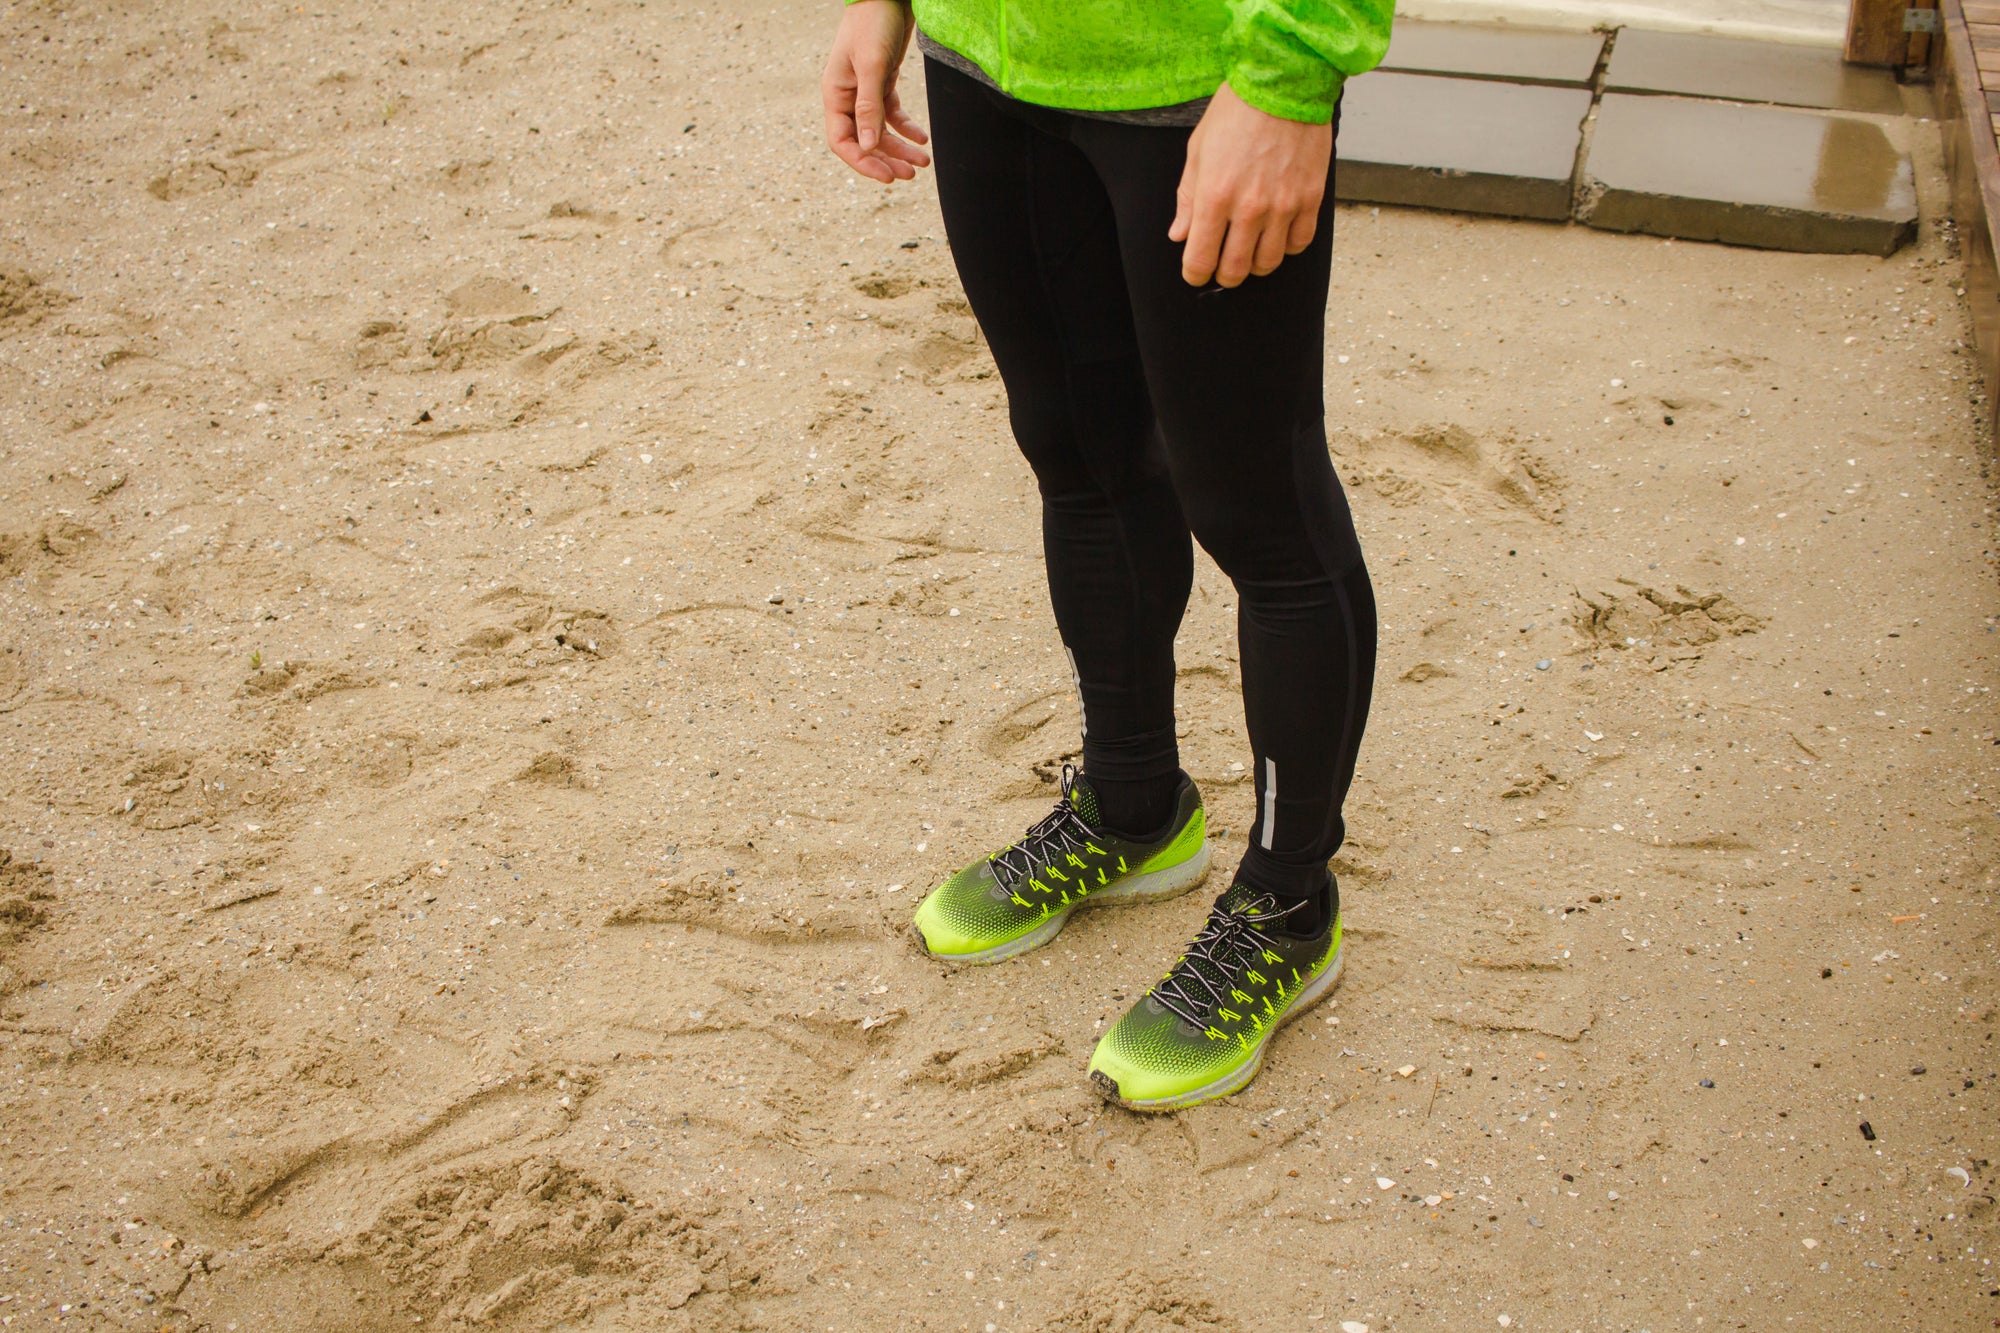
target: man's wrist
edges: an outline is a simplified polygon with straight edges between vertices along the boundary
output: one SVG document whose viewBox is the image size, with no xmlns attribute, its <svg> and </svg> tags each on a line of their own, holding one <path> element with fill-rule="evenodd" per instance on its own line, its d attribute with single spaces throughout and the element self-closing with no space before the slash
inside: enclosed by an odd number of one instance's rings
<svg viewBox="0 0 2000 1333">
<path fill-rule="evenodd" d="M 1271 79 L 1239 66 L 1230 72 L 1224 83 L 1243 103 L 1270 116 L 1298 123 L 1323 126 L 1329 124 L 1344 83 L 1344 78 L 1329 68 L 1331 79 L 1308 90 L 1297 87 L 1295 79 Z"/>
</svg>

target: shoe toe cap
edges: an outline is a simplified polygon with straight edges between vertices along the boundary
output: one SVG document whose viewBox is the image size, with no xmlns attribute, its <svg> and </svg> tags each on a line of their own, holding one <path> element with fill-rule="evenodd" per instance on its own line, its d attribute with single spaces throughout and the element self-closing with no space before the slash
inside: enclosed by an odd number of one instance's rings
<svg viewBox="0 0 2000 1333">
<path fill-rule="evenodd" d="M 1115 1027 L 1096 1047 L 1088 1067 L 1089 1080 L 1103 1094 L 1128 1103 L 1144 1103 L 1173 1097 L 1185 1091 L 1183 1078 L 1150 1066 L 1152 1062 L 1139 1059 L 1119 1039 L 1122 1035 Z"/>
<path fill-rule="evenodd" d="M 929 953 L 944 955 L 966 952 L 971 943 L 963 933 L 953 928 L 939 901 L 940 890 L 932 893 L 918 907 L 913 918 L 913 923 Z"/>
</svg>

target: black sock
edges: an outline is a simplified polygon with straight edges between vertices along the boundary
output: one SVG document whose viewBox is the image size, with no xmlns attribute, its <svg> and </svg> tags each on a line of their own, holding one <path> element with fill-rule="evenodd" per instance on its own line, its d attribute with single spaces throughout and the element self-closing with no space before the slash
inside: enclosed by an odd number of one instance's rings
<svg viewBox="0 0 2000 1333">
<path fill-rule="evenodd" d="M 1096 827 L 1137 840 L 1146 839 L 1162 830 L 1175 813 L 1176 797 L 1183 774 L 1177 770 L 1164 776 L 1134 780 L 1107 780 L 1086 774 L 1086 780 L 1096 799 L 1097 812 Z"/>
<path fill-rule="evenodd" d="M 1252 847 L 1239 866 L 1233 881 L 1269 894 L 1276 899 L 1280 909 L 1295 908 L 1285 919 L 1283 929 L 1289 934 L 1310 936 L 1319 933 L 1338 911 L 1338 889 L 1332 873 L 1324 865 L 1292 866 L 1277 862 L 1260 848 Z"/>
</svg>

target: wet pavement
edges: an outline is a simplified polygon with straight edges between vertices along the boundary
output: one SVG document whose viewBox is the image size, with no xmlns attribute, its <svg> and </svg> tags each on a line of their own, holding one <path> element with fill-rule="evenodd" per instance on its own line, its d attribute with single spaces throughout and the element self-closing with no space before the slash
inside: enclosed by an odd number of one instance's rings
<svg viewBox="0 0 2000 1333">
<path fill-rule="evenodd" d="M 1554 221 L 1571 220 L 1602 228 L 1767 248 L 1832 253 L 1890 254 L 1913 236 L 1917 217 L 1911 159 L 1889 131 L 1902 115 L 1902 92 L 1887 73 L 1847 66 L 1835 50 L 1729 38 L 1625 29 L 1605 35 L 1421 22 L 1399 24 L 1383 69 L 1350 82 L 1345 95 L 1337 190 L 1342 199 Z"/>
<path fill-rule="evenodd" d="M 1342 199 L 1561 221 L 1570 215 L 1573 177 L 1582 122 L 1591 108 L 1591 93 L 1584 88 L 1560 88 L 1398 73 L 1376 73 L 1352 83 L 1343 110 L 1337 192 Z"/>
<path fill-rule="evenodd" d="M 1590 87 L 1596 74 L 1606 40 L 1602 33 L 1509 28 L 1414 21 L 1397 21 L 1382 69 L 1386 70 L 1582 87 Z"/>
<path fill-rule="evenodd" d="M 1837 50 L 1691 34 L 1626 29 L 1620 32 L 1606 71 L 1605 91 L 1668 94 L 1895 116 L 1903 112 L 1901 97 L 1894 78 L 1884 70 L 1847 65 Z"/>
<path fill-rule="evenodd" d="M 1911 164 L 1873 121 L 1794 109 L 1679 98 L 1606 94 L 1598 110 L 1595 134 L 1585 169 L 1585 222 L 1599 228 L 1788 250 L 1889 255 L 1914 235 L 1918 215 Z"/>
</svg>

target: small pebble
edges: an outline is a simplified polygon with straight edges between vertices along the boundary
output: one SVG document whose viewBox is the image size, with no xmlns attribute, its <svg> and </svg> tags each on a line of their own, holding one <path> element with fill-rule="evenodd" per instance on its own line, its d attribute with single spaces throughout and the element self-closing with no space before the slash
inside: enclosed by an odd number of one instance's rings
<svg viewBox="0 0 2000 1333">
<path fill-rule="evenodd" d="M 1392 1179 L 1379 1176 L 1375 1178 L 1375 1182 L 1380 1190 L 1386 1191 L 1394 1187 L 1396 1182 Z"/>
<path fill-rule="evenodd" d="M 1370 1333 L 1369 1325 L 1359 1321 L 1347 1320 L 1340 1324 L 1341 1333 Z"/>
<path fill-rule="evenodd" d="M 1710 1079 L 1704 1078 L 1699 1081 L 1699 1086 L 1703 1088 L 1711 1089 L 1715 1087 L 1714 1082 Z"/>
<path fill-rule="evenodd" d="M 1536 670 L 1546 671 L 1550 669 L 1552 665 L 1552 660 L 1548 659 L 1540 659 L 1535 664 Z"/>
<path fill-rule="evenodd" d="M 1927 1071 L 1927 1067 L 1919 1065 L 1912 1068 L 1910 1072 L 1914 1076 L 1923 1076 Z"/>
<path fill-rule="evenodd" d="M 1865 1121 L 1859 1123 L 1860 1132 L 1865 1141 L 1872 1142 L 1876 1140 L 1877 1136 L 1870 1123 Z"/>
</svg>

